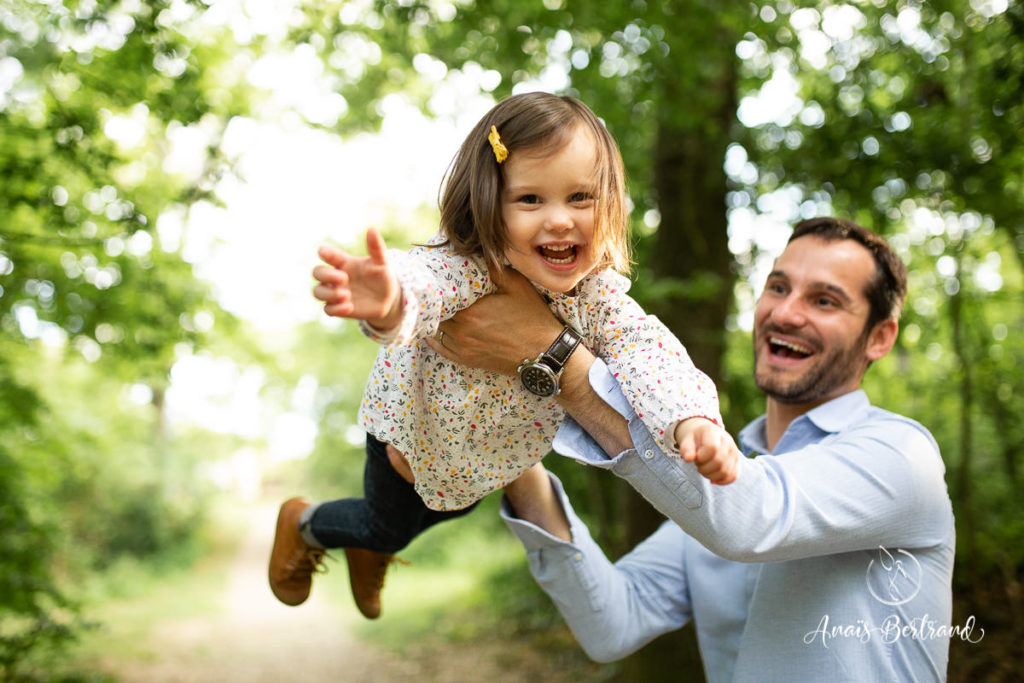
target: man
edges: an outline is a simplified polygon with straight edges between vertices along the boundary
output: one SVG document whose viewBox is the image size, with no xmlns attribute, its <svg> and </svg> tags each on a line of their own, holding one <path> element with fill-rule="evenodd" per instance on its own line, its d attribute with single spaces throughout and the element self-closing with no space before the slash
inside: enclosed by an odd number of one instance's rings
<svg viewBox="0 0 1024 683">
<path fill-rule="evenodd" d="M 671 520 L 614 565 L 607 560 L 573 511 L 556 478 L 534 470 L 507 488 L 502 515 L 526 548 L 534 578 L 548 592 L 590 657 L 606 662 L 628 655 L 655 637 L 694 620 L 709 681 L 944 680 L 947 665 L 954 541 L 953 517 L 938 447 L 926 429 L 911 420 L 871 406 L 859 385 L 868 366 L 892 350 L 906 288 L 906 269 L 882 238 L 859 226 L 833 218 L 800 222 L 774 267 L 754 312 L 755 381 L 767 396 L 766 413 L 739 432 L 743 458 L 735 483 L 717 487 L 697 475 L 693 464 L 659 451 L 602 364 L 581 348 L 565 363 L 560 400 L 571 416 L 555 439 L 555 451 L 620 475 Z M 520 360 L 544 348 L 562 327 L 519 279 L 510 277 L 499 294 L 484 299 L 441 326 L 444 354 L 465 364 L 512 374 Z M 707 445 L 680 444 L 683 454 Z"/>
</svg>

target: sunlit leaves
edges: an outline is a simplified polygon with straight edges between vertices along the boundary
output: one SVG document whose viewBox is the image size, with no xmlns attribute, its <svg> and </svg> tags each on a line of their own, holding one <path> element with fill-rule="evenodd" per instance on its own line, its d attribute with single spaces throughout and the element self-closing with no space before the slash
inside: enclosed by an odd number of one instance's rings
<svg viewBox="0 0 1024 683">
<path fill-rule="evenodd" d="M 163 375 L 173 344 L 192 333 L 175 324 L 179 312 L 201 304 L 207 297 L 178 256 L 159 247 L 152 231 L 157 218 L 174 201 L 192 202 L 208 193 L 221 168 L 212 151 L 232 109 L 245 105 L 245 98 L 223 98 L 222 94 L 239 88 L 210 77 L 231 73 L 219 65 L 230 60 L 222 45 L 200 38 L 201 5 L 179 2 L 164 7 L 84 4 L 70 7 L 18 3 L 1 14 L 7 38 L 0 43 L 0 104 L 0 170 L 8 180 L 0 191 L 5 224 L 0 231 L 0 251 L 6 264 L 0 315 L 5 330 L 34 338 L 49 329 L 51 344 L 61 338 L 92 361 L 110 352 L 125 359 L 148 358 L 137 370 Z"/>
<path fill-rule="evenodd" d="M 230 333 L 231 325 L 180 253 L 181 240 L 166 239 L 156 230 L 165 211 L 207 197 L 225 166 L 216 151 L 218 137 L 232 115 L 245 111 L 250 101 L 236 54 L 203 3 L 37 2 L 15 0 L 0 7 L 0 303 L 0 486 L 3 547 L 0 564 L 0 658 L 4 673 L 17 677 L 7 654 L 20 658 L 45 641 L 37 637 L 18 640 L 33 619 L 55 626 L 53 609 L 62 606 L 53 573 L 57 557 L 64 577 L 73 579 L 84 565 L 110 565 L 126 552 L 141 555 L 178 551 L 193 534 L 197 518 L 192 451 L 175 444 L 160 427 L 160 406 L 176 352 L 205 343 L 214 331 Z M 121 399 L 124 386 L 145 388 L 144 405 Z M 76 552 L 60 553 L 65 542 Z"/>
</svg>

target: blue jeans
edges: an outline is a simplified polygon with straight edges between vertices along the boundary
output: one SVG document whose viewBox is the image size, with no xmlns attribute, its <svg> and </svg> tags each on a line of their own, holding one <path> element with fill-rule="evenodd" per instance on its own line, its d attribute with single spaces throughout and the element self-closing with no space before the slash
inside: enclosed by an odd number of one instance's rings
<svg viewBox="0 0 1024 683">
<path fill-rule="evenodd" d="M 449 511 L 432 510 L 426 506 L 411 484 L 407 482 L 394 470 L 387 456 L 385 443 L 368 434 L 366 445 L 366 460 L 364 472 L 364 497 L 333 500 L 319 504 L 312 515 L 309 528 L 312 535 L 326 548 L 356 547 L 384 553 L 392 554 L 405 547 L 419 534 L 436 523 L 465 515 L 475 507 L 476 503 L 464 509 Z"/>
</svg>

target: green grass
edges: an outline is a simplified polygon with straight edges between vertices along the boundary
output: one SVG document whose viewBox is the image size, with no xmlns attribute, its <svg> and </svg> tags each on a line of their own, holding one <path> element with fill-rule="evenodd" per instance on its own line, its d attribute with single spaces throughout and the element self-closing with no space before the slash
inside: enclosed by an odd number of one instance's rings
<svg viewBox="0 0 1024 683">
<path fill-rule="evenodd" d="M 77 670 L 100 670 L 113 652 L 119 660 L 148 660 L 154 656 L 148 646 L 146 636 L 159 621 L 189 619 L 213 615 L 219 611 L 228 576 L 229 563 L 236 549 L 240 531 L 244 526 L 244 510 L 235 505 L 217 505 L 206 533 L 196 543 L 196 547 L 184 558 L 167 558 L 155 564 L 146 564 L 125 559 L 85 582 L 78 592 L 83 603 L 82 616 L 93 626 L 85 631 L 68 653 L 68 666 Z"/>
<path fill-rule="evenodd" d="M 548 599 L 531 580 L 521 545 L 497 518 L 497 496 L 466 517 L 441 524 L 420 536 L 399 556 L 410 564 L 392 564 L 382 598 L 384 615 L 374 622 L 361 619 L 352 601 L 343 552 L 339 550 L 328 574 L 316 576 L 314 590 L 326 597 L 340 618 L 351 623 L 356 635 L 382 650 L 423 663 L 427 670 L 454 650 L 487 648 L 487 656 L 524 672 L 536 672 L 551 681 L 605 681 L 611 669 L 588 662 Z M 159 623 L 215 617 L 221 611 L 230 565 L 249 510 L 236 502 L 214 511 L 209 532 L 199 545 L 206 549 L 193 564 L 170 562 L 158 567 L 122 562 L 79 589 L 86 597 L 83 615 L 100 626 L 84 633 L 70 652 L 64 671 L 114 671 L 120 663 L 155 661 L 150 635 Z M 80 676 L 77 680 L 113 680 L 99 677 L 87 679 Z"/>
</svg>

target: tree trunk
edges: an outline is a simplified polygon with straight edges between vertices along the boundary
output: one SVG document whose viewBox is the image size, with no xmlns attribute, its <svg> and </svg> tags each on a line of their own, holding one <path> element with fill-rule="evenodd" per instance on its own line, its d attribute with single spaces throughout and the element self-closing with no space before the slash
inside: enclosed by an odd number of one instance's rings
<svg viewBox="0 0 1024 683">
<path fill-rule="evenodd" d="M 695 364 L 717 382 L 720 377 L 725 343 L 725 324 L 732 298 L 733 280 L 725 208 L 727 180 L 722 164 L 736 117 L 736 76 L 735 37 L 713 31 L 700 52 L 699 60 L 686 75 L 662 76 L 665 92 L 658 100 L 663 108 L 658 117 L 654 184 L 661 219 L 648 262 L 659 296 L 642 301 L 648 311 L 658 316 L 682 341 Z M 692 627 L 661 637 L 625 661 L 622 680 L 703 680 L 703 668 Z M 663 519 L 647 502 L 634 493 L 627 509 L 627 537 L 631 546 L 648 535 Z M 674 281 L 679 286 L 663 288 L 661 284 Z"/>
<path fill-rule="evenodd" d="M 973 583 L 977 575 L 976 554 L 976 526 L 972 498 L 971 459 L 973 391 L 972 364 L 966 347 L 963 314 L 963 278 L 961 256 L 965 245 L 961 241 L 956 247 L 957 274 L 961 282 L 960 288 L 949 297 L 949 311 L 952 329 L 954 352 L 958 360 L 960 380 L 959 461 L 956 492 L 959 524 L 958 535 L 962 537 L 967 552 L 964 562 L 968 582 Z"/>
</svg>

